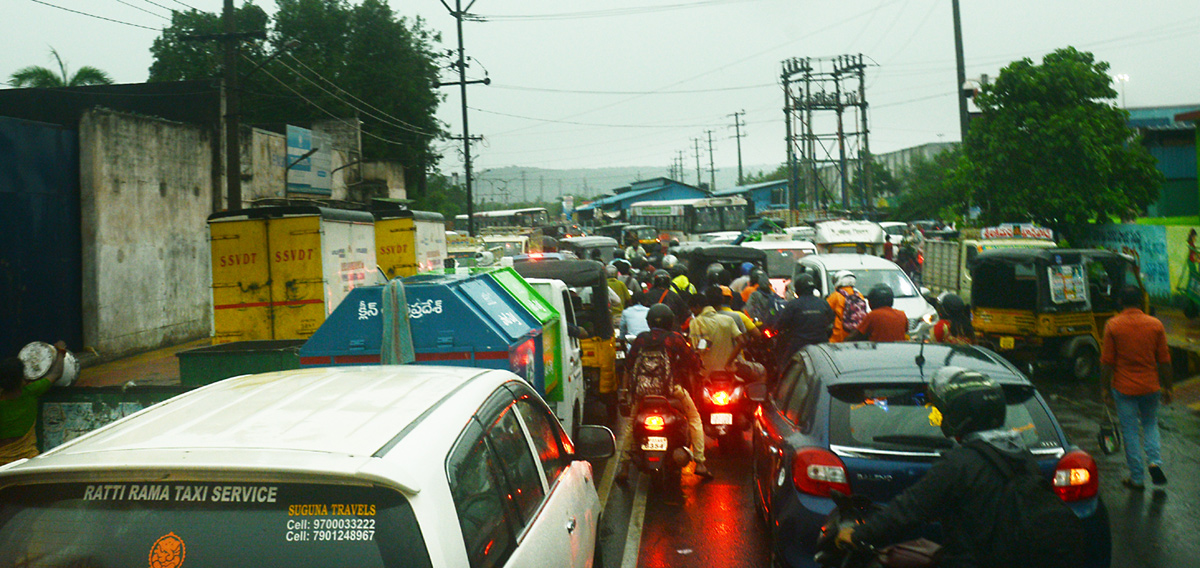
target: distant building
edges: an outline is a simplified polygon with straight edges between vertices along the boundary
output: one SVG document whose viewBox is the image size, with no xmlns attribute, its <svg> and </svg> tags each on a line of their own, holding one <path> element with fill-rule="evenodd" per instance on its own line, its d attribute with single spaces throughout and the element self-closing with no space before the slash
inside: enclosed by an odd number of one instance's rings
<svg viewBox="0 0 1200 568">
<path fill-rule="evenodd" d="M 714 192 L 713 197 L 742 196 L 751 204 L 750 215 L 761 215 L 768 210 L 784 210 L 788 209 L 787 180 L 777 180 L 739 186 Z"/>
<path fill-rule="evenodd" d="M 707 193 L 702 189 L 664 177 L 636 182 L 613 190 L 613 195 L 597 199 L 575 209 L 574 213 L 576 222 L 585 224 L 598 225 L 625 220 L 625 214 L 631 204 L 643 201 L 689 199 L 708 197 Z"/>
<path fill-rule="evenodd" d="M 1147 216 L 1154 217 L 1194 216 L 1200 214 L 1200 189 L 1197 171 L 1197 121 L 1200 116 L 1200 104 L 1182 106 L 1135 108 L 1127 109 L 1130 115 L 1128 125 L 1141 135 L 1143 144 L 1156 159 L 1158 168 L 1166 178 L 1160 191 L 1158 199 L 1147 208 Z"/>
</svg>

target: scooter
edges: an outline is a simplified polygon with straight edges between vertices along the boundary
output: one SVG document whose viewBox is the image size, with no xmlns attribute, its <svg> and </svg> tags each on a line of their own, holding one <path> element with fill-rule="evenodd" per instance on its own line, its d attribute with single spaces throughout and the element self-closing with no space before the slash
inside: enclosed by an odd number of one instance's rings
<svg viewBox="0 0 1200 568">
<path fill-rule="evenodd" d="M 721 450 L 734 450 L 744 445 L 743 432 L 748 430 L 752 420 L 752 403 L 744 391 L 744 382 L 733 371 L 716 371 L 709 374 L 702 383 L 698 407 L 706 434 L 718 440 Z"/>
<path fill-rule="evenodd" d="M 653 476 L 665 485 L 679 486 L 682 471 L 691 461 L 690 438 L 687 420 L 683 411 L 672 403 L 671 398 L 655 395 L 646 395 L 637 402 L 633 417 L 631 463 L 641 471 Z"/>
<path fill-rule="evenodd" d="M 878 549 L 872 546 L 863 544 L 847 549 L 839 548 L 836 541 L 838 533 L 842 528 L 855 526 L 862 523 L 869 513 L 879 507 L 861 495 L 848 496 L 835 490 L 829 495 L 836 505 L 824 522 L 817 540 L 817 552 L 813 558 L 820 566 L 848 568 L 934 568 L 939 565 L 941 545 L 925 539 L 917 539 Z"/>
<path fill-rule="evenodd" d="M 618 334 L 616 337 L 615 366 L 618 379 L 617 400 L 619 413 L 623 416 L 630 416 L 634 401 L 634 393 L 631 384 L 628 365 L 632 363 L 628 358 L 628 352 L 637 336 L 633 335 L 622 336 Z"/>
</svg>

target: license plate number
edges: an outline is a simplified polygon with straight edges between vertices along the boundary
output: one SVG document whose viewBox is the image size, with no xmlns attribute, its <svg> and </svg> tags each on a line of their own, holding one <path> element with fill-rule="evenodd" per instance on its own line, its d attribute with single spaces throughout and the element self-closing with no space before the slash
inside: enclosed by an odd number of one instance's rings
<svg viewBox="0 0 1200 568">
<path fill-rule="evenodd" d="M 710 416 L 710 424 L 715 425 L 732 425 L 733 422 L 731 413 L 712 413 Z"/>
<path fill-rule="evenodd" d="M 642 446 L 642 450 L 649 451 L 665 451 L 668 446 L 668 441 L 666 437 L 651 436 L 646 439 Z"/>
<path fill-rule="evenodd" d="M 999 343 L 1000 349 L 1013 349 L 1015 345 L 1015 338 L 1011 337 L 1001 337 Z"/>
</svg>

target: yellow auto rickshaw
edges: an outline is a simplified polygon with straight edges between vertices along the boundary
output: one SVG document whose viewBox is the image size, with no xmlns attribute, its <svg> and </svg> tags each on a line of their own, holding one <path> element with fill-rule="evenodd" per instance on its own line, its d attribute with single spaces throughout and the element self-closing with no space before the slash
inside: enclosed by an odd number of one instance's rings
<svg viewBox="0 0 1200 568">
<path fill-rule="evenodd" d="M 1120 290 L 1132 284 L 1143 291 L 1143 309 L 1149 306 L 1137 265 L 1131 257 L 1103 250 L 1050 248 L 1046 249 L 993 249 L 980 252 L 973 262 L 971 294 L 977 342 L 1016 362 L 1023 364 L 1032 372 L 1047 364 L 1060 363 L 1077 379 L 1088 378 L 1098 372 L 1100 345 L 1105 322 L 1119 311 Z"/>
</svg>

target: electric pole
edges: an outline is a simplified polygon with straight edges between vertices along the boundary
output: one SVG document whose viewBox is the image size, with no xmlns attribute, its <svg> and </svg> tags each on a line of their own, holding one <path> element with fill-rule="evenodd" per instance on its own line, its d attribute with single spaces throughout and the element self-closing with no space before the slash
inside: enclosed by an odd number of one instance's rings
<svg viewBox="0 0 1200 568">
<path fill-rule="evenodd" d="M 471 0 L 466 9 L 462 9 L 462 0 L 455 0 L 455 8 L 451 9 L 445 0 L 440 0 L 443 5 L 456 20 L 458 47 L 458 57 L 455 65 L 458 69 L 459 81 L 449 83 L 439 82 L 438 87 L 457 83 L 460 87 L 463 127 L 463 149 L 468 231 L 469 236 L 475 236 L 474 205 L 470 146 L 472 139 L 469 133 L 468 118 L 467 87 L 469 83 L 490 84 L 490 79 L 486 78 L 482 80 L 467 82 L 465 75 L 466 62 L 463 35 L 463 21 L 470 16 L 467 12 L 476 0 Z M 226 0 L 227 4 L 233 0 Z"/>
<path fill-rule="evenodd" d="M 966 79 L 963 44 L 959 4 L 959 0 L 952 0 L 953 19 L 957 68 L 957 76 L 956 95 L 959 106 L 961 139 L 965 146 L 969 125 L 969 119 L 967 99 L 964 89 Z"/>
<path fill-rule="evenodd" d="M 694 138 L 692 139 L 694 146 L 694 153 L 696 164 L 696 183 L 697 187 L 702 187 L 701 177 L 700 156 L 699 142 L 699 138 Z"/>
<path fill-rule="evenodd" d="M 713 159 L 712 130 L 707 130 L 706 132 L 708 139 L 708 145 L 710 164 L 709 170 L 710 174 L 710 185 L 709 190 L 710 192 L 715 191 L 715 169 Z"/>
<path fill-rule="evenodd" d="M 742 124 L 739 117 L 745 114 L 744 110 L 731 114 L 735 119 L 735 134 L 737 146 L 738 166 L 738 186 L 744 185 L 743 166 L 740 140 L 741 136 L 740 127 Z"/>
</svg>

